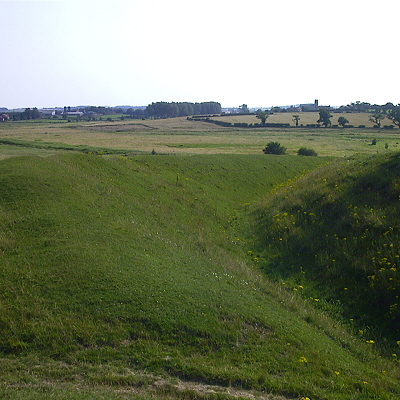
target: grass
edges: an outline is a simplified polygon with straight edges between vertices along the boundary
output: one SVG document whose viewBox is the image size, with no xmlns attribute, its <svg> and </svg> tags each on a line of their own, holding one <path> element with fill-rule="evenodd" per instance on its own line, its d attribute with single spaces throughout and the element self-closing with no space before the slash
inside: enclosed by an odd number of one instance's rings
<svg viewBox="0 0 400 400">
<path fill-rule="evenodd" d="M 59 151 L 80 152 L 92 154 L 98 154 L 102 155 L 109 154 L 126 154 L 125 150 L 114 149 L 110 150 L 109 148 L 100 148 L 84 145 L 69 145 L 62 143 L 44 142 L 40 139 L 36 139 L 34 142 L 30 141 L 14 139 L 0 139 L 0 145 L 3 145 L 0 152 L 2 158 L 6 158 L 11 156 L 24 155 L 50 155 L 55 154 Z M 19 150 L 15 151 L 17 147 Z"/>
<path fill-rule="evenodd" d="M 103 398 L 172 399 L 231 399 L 238 396 L 323 400 L 397 399 L 400 393 L 398 361 L 379 343 L 370 343 L 371 337 L 358 334 L 347 320 L 333 316 L 329 302 L 302 297 L 301 283 L 288 280 L 297 290 L 272 281 L 262 273 L 264 255 L 248 252 L 249 214 L 266 193 L 278 190 L 284 183 L 330 162 L 333 158 L 261 155 L 250 153 L 256 132 L 216 129 L 214 133 L 189 121 L 178 119 L 161 125 L 161 121 L 149 121 L 158 133 L 88 131 L 79 124 L 54 124 L 54 131 L 44 124 L 1 125 L 3 140 L 12 140 L 33 152 L 40 150 L 30 144 L 51 148 L 60 144 L 74 146 L 73 151 L 44 157 L 11 157 L 0 161 L 0 396 L 12 399 L 36 399 L 45 397 L 81 399 Z M 182 150 L 192 154 L 131 156 L 112 154 L 113 148 L 123 150 L 125 154 L 145 148 L 138 145 L 139 135 L 151 149 L 158 140 L 162 151 L 180 143 L 188 146 Z M 108 151 L 108 155 L 83 154 L 80 144 Z M 205 154 L 211 151 L 219 152 L 219 143 L 229 151 L 243 154 Z M 340 144 L 340 136 L 326 151 L 336 155 Z M 267 131 L 269 135 L 284 135 L 283 131 Z"/>
<path fill-rule="evenodd" d="M 290 281 L 291 286 L 302 285 L 302 292 L 314 298 L 324 298 L 337 303 L 345 316 L 363 333 L 364 340 L 391 341 L 395 347 L 400 338 L 400 317 L 398 303 L 400 284 L 399 276 L 400 236 L 398 231 L 400 220 L 398 201 L 400 197 L 398 172 L 400 167 L 398 152 L 388 155 L 370 158 L 356 158 L 332 164 L 278 191 L 275 195 L 268 197 L 255 213 L 257 221 L 258 241 L 264 261 L 263 268 L 271 274 Z"/>
<path fill-rule="evenodd" d="M 36 393 L 36 389 L 45 390 L 44 381 L 52 383 L 54 393 L 62 393 L 71 384 L 95 385 L 101 391 L 101 386 L 131 387 L 143 375 L 173 377 L 186 381 L 201 381 L 224 388 L 229 386 L 290 396 L 311 395 L 315 398 L 363 398 L 366 391 L 380 397 L 390 386 L 396 394 L 396 369 L 390 361 L 377 359 L 371 348 L 305 302 L 271 283 L 246 262 L 244 247 L 236 229 L 238 212 L 243 212 L 248 203 L 273 186 L 321 163 L 319 158 L 256 156 L 149 156 L 104 158 L 93 155 L 65 155 L 45 158 L 13 158 L 0 162 L 2 252 L 1 265 L 1 347 L 4 364 L 12 373 L 3 373 L 3 393 Z"/>
<path fill-rule="evenodd" d="M 14 144 L 0 144 L 0 159 L 3 159 L 11 157 L 25 156 L 28 155 L 43 156 L 54 155 L 60 151 L 55 149 L 51 150 L 48 148 L 43 148 L 33 147 L 29 145 L 25 146 L 17 146 L 13 143 Z"/>
<path fill-rule="evenodd" d="M 71 148 L 81 150 L 88 147 L 110 151 L 123 151 L 127 153 L 150 153 L 153 149 L 160 154 L 219 154 L 223 153 L 234 154 L 259 154 L 269 141 L 278 141 L 288 149 L 288 154 L 296 154 L 300 147 L 313 148 L 320 156 L 350 156 L 356 153 L 363 154 L 385 153 L 396 150 L 399 145 L 398 130 L 373 129 L 364 121 L 367 128 L 326 129 L 294 128 L 262 128 L 252 129 L 226 128 L 200 121 L 189 121 L 185 118 L 172 118 L 168 120 L 72 122 L 54 122 L 50 121 L 15 123 L 3 123 L 0 127 L 0 139 L 16 141 L 32 146 L 41 145 L 56 148 Z M 257 119 L 253 116 L 219 117 L 234 121 L 252 121 Z M 271 123 L 275 117 L 278 122 L 287 122 L 288 115 L 283 113 L 271 115 Z M 369 114 L 350 114 L 349 119 L 357 117 L 360 122 L 369 118 Z M 313 120 L 319 117 L 314 113 L 303 113 L 301 118 Z M 376 145 L 372 145 L 372 140 L 376 140 Z"/>
</svg>

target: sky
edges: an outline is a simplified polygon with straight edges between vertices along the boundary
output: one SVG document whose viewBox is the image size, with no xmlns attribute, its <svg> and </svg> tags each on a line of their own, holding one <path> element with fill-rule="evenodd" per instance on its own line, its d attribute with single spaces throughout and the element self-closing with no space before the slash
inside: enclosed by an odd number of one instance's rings
<svg viewBox="0 0 400 400">
<path fill-rule="evenodd" d="M 86 0 L 20 1 L 0 0 L 1 19 L 0 24 L 0 75 L 2 79 L 0 90 L 0 107 L 15 108 L 76 106 L 80 105 L 113 106 L 123 105 L 144 106 L 157 101 L 220 102 L 223 107 L 237 107 L 245 103 L 250 107 L 265 107 L 311 103 L 317 98 L 320 104 L 338 106 L 364 100 L 373 104 L 400 103 L 400 85 L 397 48 L 400 5 L 399 0 L 338 0 L 334 1 L 318 0 L 246 0 L 124 0 Z"/>
</svg>

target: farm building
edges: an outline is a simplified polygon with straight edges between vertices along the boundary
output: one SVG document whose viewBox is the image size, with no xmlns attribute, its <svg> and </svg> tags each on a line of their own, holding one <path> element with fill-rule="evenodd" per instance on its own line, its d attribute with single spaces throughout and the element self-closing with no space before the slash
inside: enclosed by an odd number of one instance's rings
<svg viewBox="0 0 400 400">
<path fill-rule="evenodd" d="M 314 102 L 315 103 L 304 104 L 300 104 L 299 106 L 300 110 L 304 112 L 311 111 L 318 111 L 323 108 L 330 109 L 332 109 L 330 105 L 325 105 L 323 106 L 319 105 L 319 102 L 317 98 Z"/>
<path fill-rule="evenodd" d="M 56 115 L 56 110 L 54 109 L 41 109 L 40 111 L 41 115 L 47 117 L 45 116 L 49 117 L 47 116 L 52 116 Z"/>
<path fill-rule="evenodd" d="M 304 104 L 300 104 L 299 107 L 300 107 L 302 111 L 317 111 L 319 107 L 318 103 L 318 99 L 316 99 L 314 103 Z"/>
</svg>

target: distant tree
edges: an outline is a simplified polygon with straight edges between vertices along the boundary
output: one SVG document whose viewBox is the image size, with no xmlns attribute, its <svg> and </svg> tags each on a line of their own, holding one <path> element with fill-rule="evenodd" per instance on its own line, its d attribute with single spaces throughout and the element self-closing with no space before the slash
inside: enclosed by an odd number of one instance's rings
<svg viewBox="0 0 400 400">
<path fill-rule="evenodd" d="M 21 119 L 25 120 L 36 119 L 40 118 L 40 113 L 36 107 L 32 109 L 28 108 L 26 108 L 21 114 Z"/>
<path fill-rule="evenodd" d="M 271 108 L 271 112 L 276 113 L 282 112 L 283 110 L 282 108 L 278 106 L 275 106 Z"/>
<path fill-rule="evenodd" d="M 144 110 L 139 108 L 137 109 L 130 108 L 125 112 L 132 118 L 144 118 L 145 116 L 145 112 Z"/>
<path fill-rule="evenodd" d="M 243 114 L 249 114 L 249 109 L 247 105 L 248 104 L 243 104 L 239 107 L 240 109 L 240 113 Z"/>
<path fill-rule="evenodd" d="M 350 122 L 345 118 L 346 117 L 341 116 L 338 118 L 338 122 L 339 126 L 345 127 L 346 124 Z"/>
<path fill-rule="evenodd" d="M 392 123 L 400 128 L 400 105 L 397 106 L 390 110 L 387 117 L 392 121 Z"/>
<path fill-rule="evenodd" d="M 332 125 L 330 119 L 332 116 L 328 110 L 324 108 L 322 108 L 319 113 L 319 118 L 317 122 L 318 124 L 322 124 L 325 128 Z"/>
<path fill-rule="evenodd" d="M 180 116 L 196 115 L 215 114 L 221 114 L 221 104 L 216 102 L 190 103 L 185 102 L 181 103 L 175 102 L 170 103 L 166 102 L 156 102 L 158 103 L 153 103 L 147 106 L 145 112 L 148 116 L 156 118 L 168 118 Z"/>
<path fill-rule="evenodd" d="M 286 147 L 282 146 L 279 142 L 269 142 L 263 150 L 264 153 L 267 154 L 283 155 L 286 154 Z"/>
<path fill-rule="evenodd" d="M 369 119 L 370 122 L 374 123 L 376 127 L 380 128 L 381 126 L 381 121 L 386 118 L 385 117 L 383 114 L 373 114 Z"/>
<path fill-rule="evenodd" d="M 303 156 L 318 156 L 318 155 L 316 151 L 312 149 L 304 147 L 302 147 L 298 150 L 297 154 Z"/>
<path fill-rule="evenodd" d="M 191 104 L 187 102 L 182 102 L 184 103 L 179 103 L 179 116 L 186 116 L 193 115 L 194 113 L 194 106 Z"/>
<path fill-rule="evenodd" d="M 348 111 L 363 112 L 365 112 L 369 110 L 371 106 L 370 103 L 366 102 L 363 102 L 357 101 L 348 105 L 347 108 Z"/>
<path fill-rule="evenodd" d="M 391 110 L 395 108 L 394 104 L 390 102 L 387 102 L 385 105 L 381 106 L 383 112 L 387 113 Z"/>
<path fill-rule="evenodd" d="M 256 118 L 257 118 L 261 120 L 261 125 L 265 127 L 266 121 L 268 119 L 269 115 L 267 112 L 260 110 L 258 110 L 256 114 Z"/>
<path fill-rule="evenodd" d="M 298 127 L 299 123 L 300 117 L 299 115 L 293 115 L 293 120 L 291 121 L 295 122 L 296 127 Z"/>
</svg>

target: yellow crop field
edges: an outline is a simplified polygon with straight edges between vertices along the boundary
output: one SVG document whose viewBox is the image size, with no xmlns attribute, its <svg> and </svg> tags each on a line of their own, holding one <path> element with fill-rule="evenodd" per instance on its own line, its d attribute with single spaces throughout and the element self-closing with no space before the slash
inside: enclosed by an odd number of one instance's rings
<svg viewBox="0 0 400 400">
<path fill-rule="evenodd" d="M 319 117 L 319 112 L 298 112 L 300 113 L 291 112 L 289 113 L 275 113 L 269 116 L 267 120 L 268 123 L 288 123 L 293 126 L 295 126 L 295 122 L 293 120 L 293 115 L 297 115 L 300 117 L 299 124 L 307 125 L 310 124 L 316 124 Z M 332 116 L 331 121 L 333 125 L 338 125 L 338 118 L 342 116 L 348 120 L 350 125 L 354 125 L 356 127 L 360 125 L 364 125 L 367 127 L 374 127 L 373 123 L 369 121 L 371 114 L 363 113 L 341 113 L 331 112 Z M 254 115 L 232 115 L 228 116 L 222 116 L 218 118 L 227 122 L 237 123 L 236 122 L 254 123 L 258 123 L 261 121 Z M 384 120 L 382 125 L 386 124 L 390 125 L 390 120 Z"/>
</svg>

